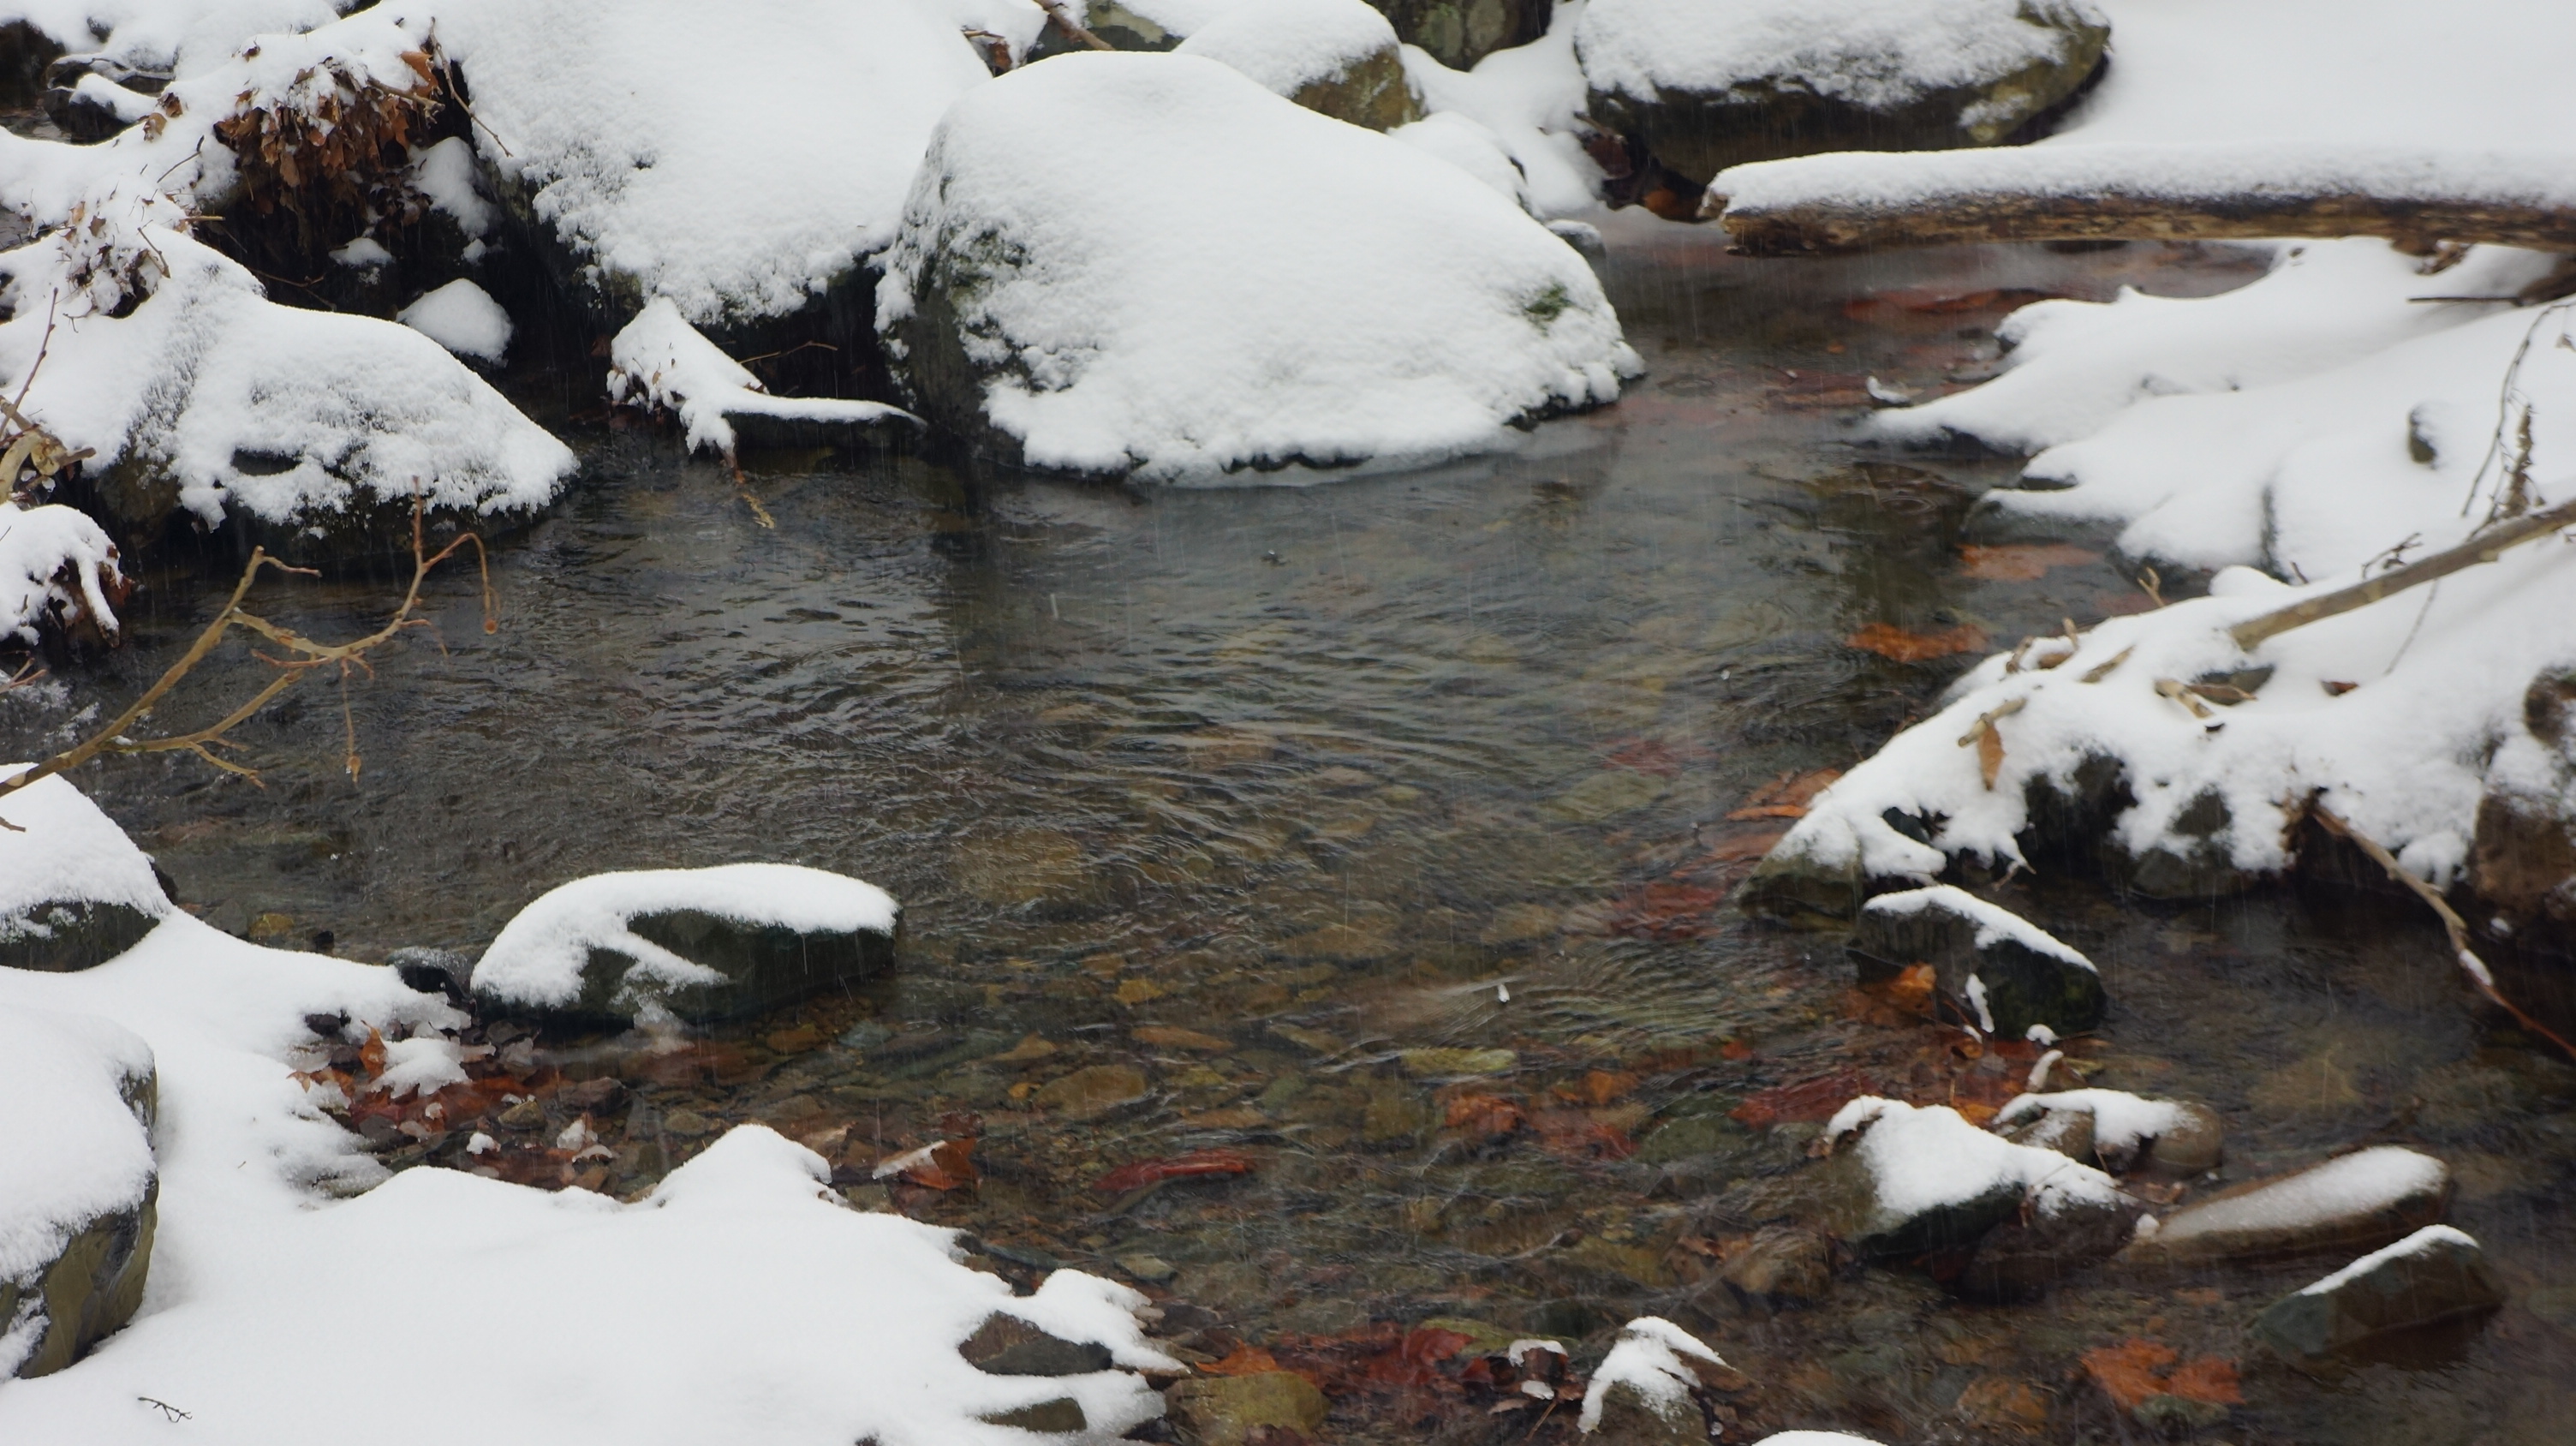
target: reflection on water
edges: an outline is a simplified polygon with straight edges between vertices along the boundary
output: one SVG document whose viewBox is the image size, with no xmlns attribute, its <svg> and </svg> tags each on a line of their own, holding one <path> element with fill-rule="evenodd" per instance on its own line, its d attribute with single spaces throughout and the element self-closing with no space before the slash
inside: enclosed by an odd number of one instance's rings
<svg viewBox="0 0 2576 1446">
<path fill-rule="evenodd" d="M 2381 1365 L 2323 1384 L 2265 1366 L 2241 1332 L 2251 1312 L 2322 1265 L 2147 1283 L 2102 1273 L 2035 1306 L 1970 1307 L 1909 1271 L 1844 1270 L 1821 1303 L 1777 1313 L 1739 1301 L 1712 1272 L 1803 1162 L 1812 1123 L 1751 1128 L 1729 1116 L 1750 1094 L 1850 1067 L 1921 1090 L 1970 1065 L 1850 1000 L 1837 941 L 1749 925 L 1724 900 L 1784 821 L 1755 797 L 1774 781 L 1847 764 L 1925 708 L 1964 657 L 1900 665 L 1843 643 L 1867 625 L 2011 640 L 2143 604 L 2109 563 L 2073 557 L 1971 577 L 1954 550 L 1959 501 L 2009 464 L 1876 456 L 1848 445 L 1867 377 L 1928 391 L 1990 370 L 1994 321 L 2037 294 L 2212 290 L 2244 279 L 2247 262 L 2178 249 L 2056 255 L 2037 248 L 1799 266 L 1727 262 L 1696 232 L 1617 246 L 1611 287 L 1652 375 L 1615 409 L 1545 425 L 1508 457 L 1298 488 L 1144 491 L 972 474 L 925 459 L 758 459 L 765 529 L 722 474 L 649 435 L 572 428 L 589 475 L 558 512 L 494 550 L 505 630 L 485 638 L 463 576 L 439 592 L 447 653 L 417 637 L 350 694 L 365 772 L 341 778 L 338 697 L 316 686 L 243 731 L 270 785 L 257 791 L 180 761 L 124 762 L 78 779 L 168 867 L 186 904 L 226 928 L 372 959 L 399 945 L 476 946 L 545 887 L 598 870 L 772 858 L 860 874 L 906 901 L 908 941 L 899 977 L 662 1056 L 547 1039 L 520 1060 L 626 1084 L 586 1094 L 619 1158 L 595 1183 L 630 1192 L 730 1121 L 762 1119 L 854 1166 L 942 1137 L 976 1136 L 977 1188 L 853 1187 L 864 1198 L 977 1232 L 1002 1270 L 1069 1262 L 1149 1284 L 1192 1349 L 1305 1348 L 1434 1319 L 1580 1338 L 1650 1310 L 1704 1331 L 1761 1383 L 1744 1425 L 1836 1424 L 1903 1440 L 2132 1437 L 2077 1367 L 2084 1352 L 2138 1337 L 2240 1363 L 2246 1397 L 2220 1438 L 2389 1443 L 2558 1440 L 2576 1316 L 2563 1193 L 2576 1144 L 2576 1074 L 2471 1020 L 2420 920 L 2344 900 L 2265 899 L 2151 916 L 2055 878 L 2021 902 L 2104 964 L 2115 1003 L 2095 1082 L 2208 1101 L 2229 1117 L 2232 1179 L 2366 1140 L 2419 1142 L 2461 1174 L 2456 1220 L 2496 1252 L 2521 1303 L 2431 1369 Z M 0 720 L 17 751 L 157 671 L 217 603 L 212 572 L 169 571 L 137 604 L 137 645 L 61 693 L 12 695 Z M 1337 1399 L 1340 1437 L 1523 1435 L 1392 1387 Z M 344 581 L 265 586 L 270 614 L 308 631 L 352 632 L 385 589 Z M 1209 1172 L 1143 1188 L 1093 1188 L 1124 1164 L 1230 1150 Z M 204 680 L 239 689 L 261 670 L 236 663 Z"/>
</svg>

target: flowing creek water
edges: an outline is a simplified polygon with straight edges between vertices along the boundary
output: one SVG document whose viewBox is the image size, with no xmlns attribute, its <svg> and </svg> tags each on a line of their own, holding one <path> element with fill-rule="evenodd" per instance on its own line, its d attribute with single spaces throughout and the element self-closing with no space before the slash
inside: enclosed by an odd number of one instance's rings
<svg viewBox="0 0 2576 1446">
<path fill-rule="evenodd" d="M 633 1195 L 732 1122 L 763 1121 L 835 1157 L 855 1200 L 974 1232 L 982 1265 L 1021 1280 L 1060 1262 L 1139 1283 L 1166 1306 L 1165 1331 L 1206 1359 L 1263 1349 L 1333 1385 L 1335 1439 L 1570 1440 L 1572 1414 L 1467 1405 L 1420 1328 L 1562 1338 L 1588 1363 L 1623 1319 L 1658 1312 L 1701 1332 L 1755 1380 L 1728 1432 L 1830 1424 L 1902 1441 L 2134 1439 L 2081 1362 L 2134 1339 L 2233 1363 L 2245 1398 L 2207 1439 L 2427 1445 L 2561 1440 L 2576 1399 L 2576 1069 L 2471 1014 L 2428 918 L 2369 897 L 2270 895 L 2195 907 L 2124 904 L 2079 875 L 2015 883 L 2004 897 L 2102 963 L 2114 1006 L 2106 1030 L 2071 1051 L 2095 1083 L 2210 1103 L 2229 1121 L 2227 1179 L 2248 1179 L 2366 1141 L 2412 1142 L 2450 1161 L 2462 1184 L 2452 1218 L 2487 1243 L 2518 1303 L 2452 1348 L 2318 1382 L 2267 1363 L 2243 1332 L 2251 1312 L 2339 1259 L 2147 1281 L 2100 1269 L 2030 1305 L 1964 1303 L 1915 1270 L 1846 1267 L 1820 1302 L 1773 1311 L 1721 1285 L 1713 1264 L 1792 1191 L 1839 1075 L 1925 1099 L 1996 1100 L 2025 1066 L 1855 992 L 1839 939 L 1746 920 L 1726 899 L 1784 823 L 1778 782 L 1849 764 L 1927 708 L 1974 652 L 1904 664 L 1846 644 L 1863 627 L 2010 642 L 2149 604 L 2106 560 L 2067 549 L 1962 561 L 1959 513 L 2009 462 L 1882 455 L 1849 444 L 1867 375 L 1933 388 L 1991 368 L 1996 321 L 2035 296 L 2224 290 L 2259 264 L 2223 250 L 2002 248 L 1805 265 L 1728 260 L 1710 232 L 1619 238 L 1607 280 L 1650 373 L 1616 408 L 1542 425 L 1509 457 L 1297 487 L 1134 490 L 982 473 L 919 457 L 751 459 L 764 525 L 719 466 L 681 459 L 668 435 L 601 421 L 568 368 L 525 367 L 506 385 L 585 454 L 585 479 L 549 516 L 491 548 L 503 629 L 483 634 L 469 569 L 432 583 L 441 637 L 414 634 L 347 693 L 317 682 L 244 729 L 264 790 L 177 758 L 88 768 L 76 779 L 166 867 L 185 906 L 232 932 L 374 960 L 399 946 L 477 947 L 538 892 L 597 870 L 777 859 L 864 876 L 905 902 L 899 969 L 871 986 L 687 1041 L 558 1037 L 487 1021 L 497 1060 L 538 1091 L 496 1162 L 463 1155 L 466 1130 L 379 1140 L 394 1164 L 443 1163 Z M 0 701 L 0 736 L 27 757 L 157 674 L 222 602 L 229 560 L 150 556 L 126 651 Z M 324 636 L 370 628 L 393 586 L 356 576 L 262 584 L 265 614 Z M 870 1181 L 877 1159 L 969 1136 L 978 1182 Z M 202 669 L 167 726 L 257 686 L 265 666 L 241 656 Z M 1217 1173 L 1122 1189 L 1118 1168 L 1197 1152 Z M 542 1147 L 585 1109 L 613 1159 L 566 1162 Z"/>
</svg>

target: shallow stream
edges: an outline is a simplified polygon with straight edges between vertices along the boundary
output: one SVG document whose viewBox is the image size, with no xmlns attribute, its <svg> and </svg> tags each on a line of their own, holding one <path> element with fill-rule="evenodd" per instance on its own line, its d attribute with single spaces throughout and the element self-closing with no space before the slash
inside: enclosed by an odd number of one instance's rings
<svg viewBox="0 0 2576 1446">
<path fill-rule="evenodd" d="M 2419 1445 L 2560 1441 L 2576 1408 L 2576 1070 L 2471 1014 L 2429 920 L 2371 899 L 2277 896 L 2146 910 L 2077 877 L 2018 883 L 2008 898 L 2103 965 L 2112 1019 L 2074 1053 L 2095 1082 L 2210 1103 L 2229 1121 L 2228 1179 L 2248 1179 L 2366 1141 L 2416 1143 L 2460 1176 L 2452 1219 L 2485 1242 L 2517 1293 L 2505 1314 L 2452 1348 L 2318 1382 L 2267 1364 L 2242 1328 L 2255 1309 L 2341 1260 L 2146 1282 L 2101 1270 L 2033 1305 L 1972 1306 L 1908 1270 L 1846 1268 L 1821 1302 L 1776 1312 L 1732 1295 L 1711 1267 L 1803 1165 L 1819 1111 L 1773 1091 L 1848 1071 L 1921 1099 L 1991 1095 L 2002 1068 L 1852 990 L 1839 939 L 1748 921 L 1726 903 L 1815 770 L 1845 767 L 1925 710 L 1976 650 L 1905 664 L 1849 644 L 1873 624 L 1976 649 L 2150 605 L 2108 561 L 2067 548 L 1962 556 L 1963 501 L 2012 465 L 1853 448 L 1866 377 L 1923 392 L 1987 373 L 1999 318 L 2038 295 L 2201 294 L 2245 281 L 2260 261 L 2223 250 L 1996 248 L 1823 264 L 1730 261 L 1712 233 L 1663 228 L 1613 241 L 1609 287 L 1650 372 L 1616 408 L 1544 424 L 1504 458 L 1303 486 L 1143 491 L 987 474 L 925 458 L 753 457 L 746 488 L 655 430 L 600 421 L 565 376 L 532 365 L 506 384 L 586 457 L 568 500 L 491 550 L 502 630 L 483 634 L 470 568 L 433 582 L 441 646 L 418 633 L 347 690 L 315 682 L 240 732 L 265 789 L 178 758 L 91 767 L 75 779 L 164 864 L 187 907 L 234 933 L 373 960 L 400 946 L 476 947 L 545 888 L 597 870 L 776 859 L 864 876 L 906 905 L 900 969 L 882 982 L 672 1049 L 491 1030 L 546 1103 L 545 1141 L 586 1102 L 615 1160 L 576 1168 L 518 1144 L 518 1176 L 633 1194 L 731 1122 L 762 1120 L 829 1153 L 862 1202 L 969 1229 L 1006 1275 L 1070 1263 L 1144 1285 L 1183 1344 L 1212 1359 L 1248 1345 L 1335 1375 L 1335 1439 L 1570 1440 L 1570 1412 L 1492 1417 L 1402 1358 L 1402 1331 L 1433 1320 L 1564 1339 L 1587 1365 L 1622 1319 L 1658 1312 L 1701 1332 L 1755 1379 L 1728 1434 L 1833 1425 L 1897 1441 L 2138 1439 L 2080 1362 L 2136 1338 L 2233 1364 L 2245 1398 L 2205 1440 Z M 126 652 L 0 699 L 0 743 L 26 757 L 157 674 L 222 602 L 228 562 L 151 558 Z M 322 636 L 368 629 L 394 588 L 355 577 L 264 583 L 263 612 Z M 867 1184 L 877 1158 L 970 1135 L 979 1182 Z M 1246 1165 L 1142 1190 L 1094 1188 L 1120 1166 L 1201 1151 Z M 257 686 L 267 669 L 243 655 L 199 671 L 169 727 Z M 466 1161 L 461 1131 L 382 1142 L 396 1164 Z"/>
</svg>

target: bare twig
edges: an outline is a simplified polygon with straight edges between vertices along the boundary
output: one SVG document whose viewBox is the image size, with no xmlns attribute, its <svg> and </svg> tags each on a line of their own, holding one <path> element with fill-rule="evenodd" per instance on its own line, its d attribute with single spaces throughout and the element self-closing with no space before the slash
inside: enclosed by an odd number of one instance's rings
<svg viewBox="0 0 2576 1446">
<path fill-rule="evenodd" d="M 2507 549 L 2576 524 L 2576 500 L 2498 523 L 2457 545 L 2346 588 L 2312 597 L 2234 625 L 2228 632 L 2238 648 L 2250 651 L 2277 634 L 2374 603 L 2393 595 L 2475 565 L 2494 561 Z"/>
<path fill-rule="evenodd" d="M 2513 1017 L 2522 1026 L 2576 1058 L 2576 1045 L 2543 1025 L 2502 996 L 2495 985 L 2492 974 L 2471 948 L 2466 923 L 2447 901 L 2441 892 L 2403 867 L 2385 847 L 2357 831 L 2320 802 L 2311 802 L 2308 813 L 2330 832 L 2354 843 L 2394 880 L 2409 889 L 2434 910 L 2443 923 L 2456 964 L 2481 995 Z"/>
</svg>

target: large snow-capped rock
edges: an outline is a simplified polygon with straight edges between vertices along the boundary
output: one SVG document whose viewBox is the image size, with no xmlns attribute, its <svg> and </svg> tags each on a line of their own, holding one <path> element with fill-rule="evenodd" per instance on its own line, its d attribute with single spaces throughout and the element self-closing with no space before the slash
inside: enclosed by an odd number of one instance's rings
<svg viewBox="0 0 2576 1446">
<path fill-rule="evenodd" d="M 1374 130 L 1387 131 L 1422 118 L 1421 102 L 1406 72 L 1395 32 L 1383 15 L 1360 0 L 1267 0 L 1258 4 L 1235 4 L 1190 35 L 1176 50 L 1220 61 L 1308 109 Z"/>
<path fill-rule="evenodd" d="M 149 859 L 85 796 L 58 774 L 0 796 L 0 870 L 0 967 L 69 972 L 95 967 L 131 947 L 174 911 Z M 0 766 L 0 780 L 24 773 L 26 765 Z"/>
<path fill-rule="evenodd" d="M 2111 25 L 2090 0 L 1697 0 L 1590 0 L 1575 37 L 1596 120 L 1641 142 L 1656 161 L 1700 185 L 1731 164 L 1828 151 L 1933 149 L 1994 144 L 2073 91 L 2101 62 Z"/>
<path fill-rule="evenodd" d="M 1248 468 L 1432 459 L 1505 445 L 1515 422 L 1610 401 L 1639 365 L 1594 277 L 1577 252 L 1468 173 L 1411 146 L 1301 110 L 1230 68 L 1190 55 L 1083 54 L 1057 57 L 1009 74 L 962 100 L 943 121 L 916 182 L 877 302 L 898 375 L 927 416 L 1006 458 L 1047 469 L 1177 480 Z"/>
<path fill-rule="evenodd" d="M 149 1134 L 156 1109 L 153 1053 L 141 1038 L 104 1018 L 0 1005 L 0 1189 L 0 1380 L 57 1372 L 131 1317 L 140 1303 L 152 1247 L 158 1178 Z"/>
<path fill-rule="evenodd" d="M 670 298 L 685 319 L 727 345 L 769 334 L 779 320 L 814 307 L 856 306 L 855 318 L 823 318 L 822 331 L 865 334 L 862 259 L 892 242 L 912 175 L 941 112 L 989 75 L 948 7 L 933 0 L 740 0 L 716 9 L 682 0 L 443 0 L 437 7 L 438 41 L 460 69 L 473 100 L 475 143 L 506 204 L 535 235 L 569 289 L 612 327 L 625 325 L 655 296 Z"/>
</svg>

